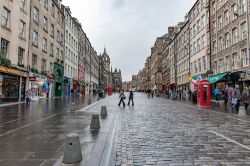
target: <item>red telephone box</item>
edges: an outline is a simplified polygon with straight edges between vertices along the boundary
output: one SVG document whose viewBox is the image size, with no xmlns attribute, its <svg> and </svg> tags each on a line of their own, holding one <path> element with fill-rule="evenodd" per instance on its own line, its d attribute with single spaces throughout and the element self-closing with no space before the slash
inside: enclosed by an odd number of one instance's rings
<svg viewBox="0 0 250 166">
<path fill-rule="evenodd" d="M 111 86 L 107 88 L 108 94 L 109 96 L 112 95 L 112 87 Z"/>
<path fill-rule="evenodd" d="M 210 82 L 207 80 L 200 80 L 202 81 L 197 81 L 197 105 L 200 107 L 211 107 L 211 101 L 210 86 Z"/>
</svg>

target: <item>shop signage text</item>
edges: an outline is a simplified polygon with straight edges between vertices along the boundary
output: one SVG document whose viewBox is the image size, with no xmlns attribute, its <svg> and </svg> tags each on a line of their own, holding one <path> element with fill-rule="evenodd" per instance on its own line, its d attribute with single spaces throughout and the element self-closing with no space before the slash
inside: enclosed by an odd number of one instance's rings
<svg viewBox="0 0 250 166">
<path fill-rule="evenodd" d="M 20 72 L 17 70 L 8 68 L 1 66 L 0 67 L 0 72 L 8 73 L 11 74 L 16 75 L 20 75 Z"/>
</svg>

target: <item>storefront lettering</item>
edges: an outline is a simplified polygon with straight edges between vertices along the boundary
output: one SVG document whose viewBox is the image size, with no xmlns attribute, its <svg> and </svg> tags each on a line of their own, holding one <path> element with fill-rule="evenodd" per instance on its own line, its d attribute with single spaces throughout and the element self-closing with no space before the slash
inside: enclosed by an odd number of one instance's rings
<svg viewBox="0 0 250 166">
<path fill-rule="evenodd" d="M 16 75 L 20 75 L 20 72 L 18 70 L 6 68 L 7 67 L 0 66 L 0 72 L 2 72 Z"/>
</svg>

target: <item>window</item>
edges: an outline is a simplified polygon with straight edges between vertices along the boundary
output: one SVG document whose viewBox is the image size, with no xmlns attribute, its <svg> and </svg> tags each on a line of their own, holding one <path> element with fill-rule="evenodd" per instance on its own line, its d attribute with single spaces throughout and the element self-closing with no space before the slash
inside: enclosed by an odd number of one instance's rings
<svg viewBox="0 0 250 166">
<path fill-rule="evenodd" d="M 33 54 L 32 55 L 32 68 L 37 69 L 37 55 Z"/>
<path fill-rule="evenodd" d="M 35 31 L 33 31 L 32 36 L 32 44 L 37 47 L 38 47 L 38 33 Z"/>
<path fill-rule="evenodd" d="M 61 52 L 60 57 L 60 59 L 63 59 L 63 51 L 59 51 Z"/>
<path fill-rule="evenodd" d="M 206 57 L 202 57 L 202 70 L 205 71 L 206 71 Z"/>
<path fill-rule="evenodd" d="M 1 38 L 1 49 L 0 56 L 4 58 L 7 58 L 8 56 L 9 41 L 4 39 L 5 38 Z"/>
<path fill-rule="evenodd" d="M 200 47 L 200 37 L 197 41 L 197 52 L 199 52 L 201 48 Z"/>
<path fill-rule="evenodd" d="M 227 49 L 230 45 L 230 35 L 231 34 L 227 33 L 225 35 L 225 46 Z"/>
<path fill-rule="evenodd" d="M 68 31 L 66 29 L 66 40 L 68 43 Z"/>
<path fill-rule="evenodd" d="M 42 59 L 41 67 L 41 71 L 46 71 L 46 60 L 44 59 Z"/>
<path fill-rule="evenodd" d="M 225 25 L 228 25 L 229 23 L 229 13 L 227 9 L 224 13 L 224 21 Z"/>
<path fill-rule="evenodd" d="M 48 29 L 48 20 L 45 16 L 44 19 L 44 26 L 43 28 L 47 33 Z"/>
<path fill-rule="evenodd" d="M 55 38 L 54 37 L 54 26 L 55 25 L 51 24 L 51 35 L 50 33 L 51 37 Z"/>
<path fill-rule="evenodd" d="M 196 42 L 194 42 L 193 49 L 195 55 L 196 53 Z"/>
<path fill-rule="evenodd" d="M 197 23 L 197 32 L 198 34 L 201 30 L 200 25 L 200 20 L 198 20 Z"/>
<path fill-rule="evenodd" d="M 225 65 L 225 71 L 230 71 L 231 70 L 230 67 L 231 64 L 229 55 L 225 57 L 225 62 L 224 67 Z"/>
<path fill-rule="evenodd" d="M 243 40 L 247 38 L 247 26 L 245 21 L 244 23 L 242 23 L 240 27 L 241 29 L 241 39 Z"/>
<path fill-rule="evenodd" d="M 20 0 L 20 8 L 23 10 L 25 10 L 26 2 L 26 0 Z"/>
<path fill-rule="evenodd" d="M 19 47 L 18 50 L 18 64 L 23 64 L 24 53 L 25 51 L 23 48 Z"/>
<path fill-rule="evenodd" d="M 193 37 L 196 36 L 196 23 L 193 27 Z"/>
<path fill-rule="evenodd" d="M 60 54 L 59 56 L 60 52 L 59 54 L 59 48 L 57 48 L 56 57 L 58 60 L 59 58 Z"/>
<path fill-rule="evenodd" d="M 223 41 L 222 37 L 219 37 L 218 42 L 218 51 L 221 51 L 223 48 Z"/>
<path fill-rule="evenodd" d="M 63 36 L 63 34 L 61 34 L 60 39 L 60 43 L 62 46 L 63 43 L 63 39 L 64 41 Z"/>
<path fill-rule="evenodd" d="M 203 15 L 201 19 L 201 28 L 202 30 L 205 26 L 205 15 Z"/>
<path fill-rule="evenodd" d="M 26 26 L 25 21 L 24 23 L 21 19 L 20 21 L 19 30 L 19 35 L 20 37 L 25 38 L 25 32 Z"/>
<path fill-rule="evenodd" d="M 247 11 L 246 6 L 246 0 L 240 0 L 240 13 L 242 14 L 246 13 L 246 9 Z"/>
<path fill-rule="evenodd" d="M 45 52 L 47 52 L 47 39 L 43 38 L 42 46 L 42 50 Z"/>
<path fill-rule="evenodd" d="M 238 39 L 238 28 L 234 28 L 232 31 L 232 44 L 233 44 L 237 43 Z"/>
<path fill-rule="evenodd" d="M 201 49 L 203 49 L 206 45 L 206 36 L 204 35 L 202 36 L 202 40 Z"/>
<path fill-rule="evenodd" d="M 241 55 L 243 62 L 243 67 L 245 67 L 249 65 L 249 55 L 247 53 L 247 49 L 246 48 L 242 50 L 241 51 Z"/>
<path fill-rule="evenodd" d="M 224 71 L 223 72 L 224 66 L 224 61 L 223 60 L 225 59 L 219 59 L 218 69 L 218 73 L 223 73 Z"/>
<path fill-rule="evenodd" d="M 50 62 L 50 68 L 49 69 L 50 73 L 53 73 L 53 63 Z"/>
<path fill-rule="evenodd" d="M 214 61 L 213 65 L 214 69 L 213 69 L 215 72 L 216 75 L 218 72 L 218 67 L 217 69 L 218 65 L 217 67 L 217 61 Z"/>
<path fill-rule="evenodd" d="M 50 45 L 50 55 L 53 56 L 54 54 L 54 46 L 52 42 Z"/>
<path fill-rule="evenodd" d="M 54 17 L 55 17 L 55 6 L 52 1 L 52 10 L 51 8 L 52 12 L 51 10 L 51 16 Z"/>
<path fill-rule="evenodd" d="M 39 10 L 35 7 L 33 10 L 33 21 L 37 23 L 38 25 L 39 23 Z"/>
<path fill-rule="evenodd" d="M 2 15 L 3 13 L 2 18 L 2 26 L 6 28 L 10 28 L 10 11 L 6 8 L 4 6 L 3 11 Z"/>
<path fill-rule="evenodd" d="M 238 5 L 234 4 L 231 6 L 232 16 L 232 18 L 235 19 L 238 17 L 237 6 Z"/>
<path fill-rule="evenodd" d="M 201 72 L 201 59 L 202 58 L 198 59 L 198 71 Z"/>
<path fill-rule="evenodd" d="M 194 38 L 193 37 L 193 30 L 194 29 L 190 28 L 190 39 Z"/>
<path fill-rule="evenodd" d="M 57 42 L 60 42 L 60 33 L 58 29 L 57 32 L 57 39 L 56 37 Z"/>
<path fill-rule="evenodd" d="M 222 16 L 219 16 L 218 19 L 218 30 L 221 30 L 223 25 L 222 18 Z"/>
<path fill-rule="evenodd" d="M 213 43 L 213 54 L 216 54 L 217 52 L 217 42 L 215 40 Z"/>
<path fill-rule="evenodd" d="M 45 9 L 49 10 L 48 9 L 48 0 L 44 0 L 44 5 Z"/>
<path fill-rule="evenodd" d="M 233 58 L 233 64 L 232 62 L 233 69 L 238 69 L 238 57 L 237 53 L 234 53 L 232 54 Z"/>
</svg>

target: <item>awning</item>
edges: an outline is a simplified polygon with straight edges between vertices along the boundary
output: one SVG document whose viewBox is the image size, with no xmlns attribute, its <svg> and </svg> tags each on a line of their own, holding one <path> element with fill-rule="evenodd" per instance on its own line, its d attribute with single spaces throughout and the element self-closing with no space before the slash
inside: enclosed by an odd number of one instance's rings
<svg viewBox="0 0 250 166">
<path fill-rule="evenodd" d="M 224 78 L 228 73 L 223 73 L 221 74 L 220 74 L 208 77 L 208 79 L 210 82 L 210 84 L 213 84 Z"/>
</svg>

